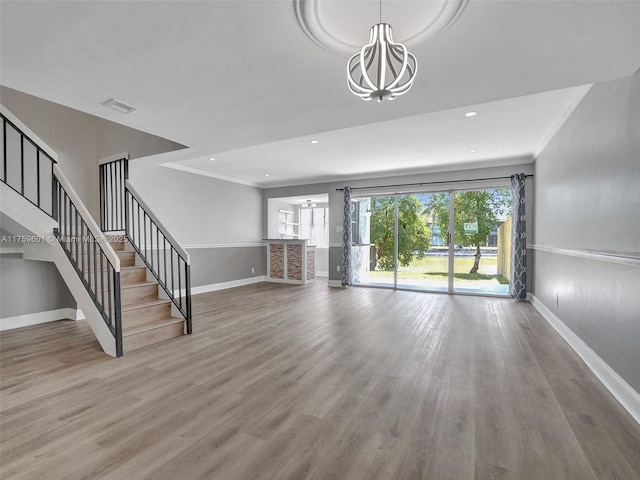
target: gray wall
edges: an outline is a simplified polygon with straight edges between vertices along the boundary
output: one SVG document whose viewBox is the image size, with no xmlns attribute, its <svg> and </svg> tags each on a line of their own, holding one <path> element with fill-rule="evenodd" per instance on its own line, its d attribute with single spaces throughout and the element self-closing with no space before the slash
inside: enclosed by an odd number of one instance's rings
<svg viewBox="0 0 640 480">
<path fill-rule="evenodd" d="M 252 247 L 197 248 L 187 248 L 188 252 L 191 258 L 191 278 L 193 287 L 245 279 L 258 276 L 266 276 L 266 248 L 262 245 Z"/>
<path fill-rule="evenodd" d="M 341 273 L 336 270 L 341 263 L 341 254 L 342 233 L 337 231 L 337 227 L 341 227 L 343 223 L 343 192 L 335 190 L 346 185 L 353 187 L 372 187 L 388 185 L 409 184 L 414 184 L 422 182 L 439 182 L 472 181 L 478 179 L 498 177 L 507 177 L 514 173 L 523 172 L 527 174 L 533 173 L 533 164 L 529 163 L 500 167 L 495 167 L 432 173 L 417 175 L 386 177 L 358 180 L 352 180 L 336 183 L 327 183 L 265 189 L 264 194 L 265 199 L 263 207 L 263 231 L 267 232 L 267 206 L 269 198 L 310 195 L 327 193 L 329 198 L 330 245 L 328 259 L 329 281 L 341 281 Z M 533 211 L 532 207 L 533 187 L 530 177 L 526 185 L 528 199 L 527 208 L 527 228 L 530 233 L 533 226 Z M 449 188 L 464 188 L 470 184 L 459 183 L 440 186 L 443 190 Z M 385 189 L 375 189 L 366 191 L 381 193 Z M 530 289 L 529 278 L 527 284 Z"/>
<path fill-rule="evenodd" d="M 159 166 L 140 168 L 132 168 L 130 172 L 131 182 L 143 199 L 153 210 L 160 220 L 176 239 L 191 255 L 192 286 L 206 285 L 266 275 L 266 250 L 262 243 L 262 191 L 257 188 Z"/>
<path fill-rule="evenodd" d="M 21 254 L 2 254 L 0 258 L 0 319 L 16 316 L 66 308 L 76 308 L 76 303 L 67 288 L 54 264 L 50 262 L 46 262 L 23 260 Z"/>
<path fill-rule="evenodd" d="M 637 261 L 640 257 L 640 72 L 632 77 L 595 84 L 535 162 L 535 217 L 534 294 L 597 354 L 636 390 L 640 392 L 640 296 L 637 291 L 640 284 L 640 268 Z M 589 257 L 586 252 L 613 255 L 615 262 Z M 560 252 L 556 249 L 566 249 L 572 252 Z"/>
</svg>

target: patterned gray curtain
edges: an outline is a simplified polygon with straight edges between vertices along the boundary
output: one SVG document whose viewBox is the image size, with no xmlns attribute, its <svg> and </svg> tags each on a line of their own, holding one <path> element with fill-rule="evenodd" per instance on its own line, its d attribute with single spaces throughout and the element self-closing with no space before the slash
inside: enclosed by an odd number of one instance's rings
<svg viewBox="0 0 640 480">
<path fill-rule="evenodd" d="M 351 263 L 351 253 L 352 235 L 351 231 L 352 221 L 351 187 L 345 185 L 344 190 L 344 205 L 343 228 L 342 261 L 342 286 L 349 286 L 352 284 Z"/>
<path fill-rule="evenodd" d="M 525 202 L 525 174 L 522 173 L 511 176 L 512 196 L 512 221 L 511 254 L 511 277 L 510 296 L 515 299 L 522 300 L 526 298 L 526 225 Z"/>
</svg>

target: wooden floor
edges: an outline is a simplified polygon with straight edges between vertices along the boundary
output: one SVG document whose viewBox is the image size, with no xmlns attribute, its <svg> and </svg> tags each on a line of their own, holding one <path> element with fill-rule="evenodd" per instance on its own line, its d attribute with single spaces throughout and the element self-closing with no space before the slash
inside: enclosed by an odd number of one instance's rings
<svg viewBox="0 0 640 480">
<path fill-rule="evenodd" d="M 59 322 L 1 333 L 1 479 L 14 479 L 173 479 L 355 479 L 538 479 L 543 480 L 640 479 L 640 428 L 529 304 L 509 300 L 360 288 L 331 289 L 322 284 L 303 286 L 258 284 L 194 297 L 194 334 L 132 352 L 120 360 L 104 356 L 84 322 Z"/>
</svg>

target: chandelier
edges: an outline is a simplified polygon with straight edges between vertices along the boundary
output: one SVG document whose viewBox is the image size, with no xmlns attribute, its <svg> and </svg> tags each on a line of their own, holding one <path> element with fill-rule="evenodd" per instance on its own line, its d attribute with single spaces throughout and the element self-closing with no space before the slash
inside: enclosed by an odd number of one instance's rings
<svg viewBox="0 0 640 480">
<path fill-rule="evenodd" d="M 392 100 L 408 91 L 413 83 L 417 69 L 417 62 L 415 56 L 410 53 L 404 45 L 393 42 L 391 25 L 382 22 L 381 4 L 380 0 L 380 22 L 371 28 L 369 43 L 362 48 L 360 52 L 352 56 L 348 62 L 347 69 L 348 86 L 351 92 L 365 100 L 375 99 L 379 102 L 385 99 Z"/>
</svg>

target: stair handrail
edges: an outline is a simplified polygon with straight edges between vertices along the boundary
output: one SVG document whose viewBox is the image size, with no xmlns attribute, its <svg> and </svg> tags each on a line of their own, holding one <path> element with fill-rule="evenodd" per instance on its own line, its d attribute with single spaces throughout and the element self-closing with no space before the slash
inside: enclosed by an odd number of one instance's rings
<svg viewBox="0 0 640 480">
<path fill-rule="evenodd" d="M 153 212 L 127 178 L 125 182 L 125 232 L 129 242 L 149 269 L 172 302 L 186 321 L 186 334 L 192 334 L 190 259 L 190 255 L 180 244 Z M 172 252 L 175 252 L 178 258 L 177 262 L 178 288 L 175 287 L 174 257 Z M 132 211 L 135 202 L 137 219 L 132 217 Z M 167 241 L 169 245 L 169 268 L 167 264 Z M 182 281 L 182 264 L 184 264 L 184 285 Z M 160 234 L 163 239 L 163 246 L 160 248 Z M 155 230 L 156 244 L 154 250 L 154 226 Z M 142 226 L 140 222 L 140 211 L 142 211 Z M 149 232 L 147 232 L 147 218 L 149 222 Z M 144 236 L 144 243 L 140 242 Z M 162 258 L 159 254 L 162 249 Z"/>
<path fill-rule="evenodd" d="M 41 194 L 46 193 L 46 185 L 51 185 L 53 174 L 53 166 L 57 164 L 58 156 L 53 150 L 2 104 L 0 102 L 0 135 L 2 135 L 2 171 L 0 180 L 46 214 L 52 217 L 53 204 L 49 210 L 45 205 L 51 198 L 44 199 Z M 14 185 L 8 178 L 8 132 L 9 128 L 19 135 L 20 177 L 20 185 Z M 35 149 L 35 160 L 36 166 L 35 173 L 25 171 L 25 141 Z M 30 197 L 25 190 L 25 177 L 28 172 L 36 177 L 35 199 Z M 47 161 L 51 164 L 44 171 L 41 167 L 41 161 Z M 42 178 L 44 174 L 49 175 L 48 179 Z"/>
<path fill-rule="evenodd" d="M 187 264 L 190 264 L 190 255 L 180 244 L 153 212 L 153 211 L 143 199 L 128 179 L 125 183 L 126 188 L 133 196 L 139 204 L 145 211 L 148 215 L 160 229 L 165 236 L 171 243 L 179 254 L 186 259 Z"/>
<path fill-rule="evenodd" d="M 120 272 L 120 259 L 104 234 L 101 230 L 73 187 L 57 164 L 54 167 L 54 174 L 58 181 L 74 204 L 78 212 L 85 222 L 94 237 L 98 240 L 105 255 L 114 267 L 115 271 Z"/>
<path fill-rule="evenodd" d="M 114 338 L 117 357 L 121 357 L 123 353 L 122 309 L 120 283 L 120 259 L 71 184 L 57 164 L 53 170 L 53 188 L 52 192 L 53 216 L 58 222 L 58 227 L 53 229 L 56 239 L 68 258 L 99 313 Z"/>
</svg>

